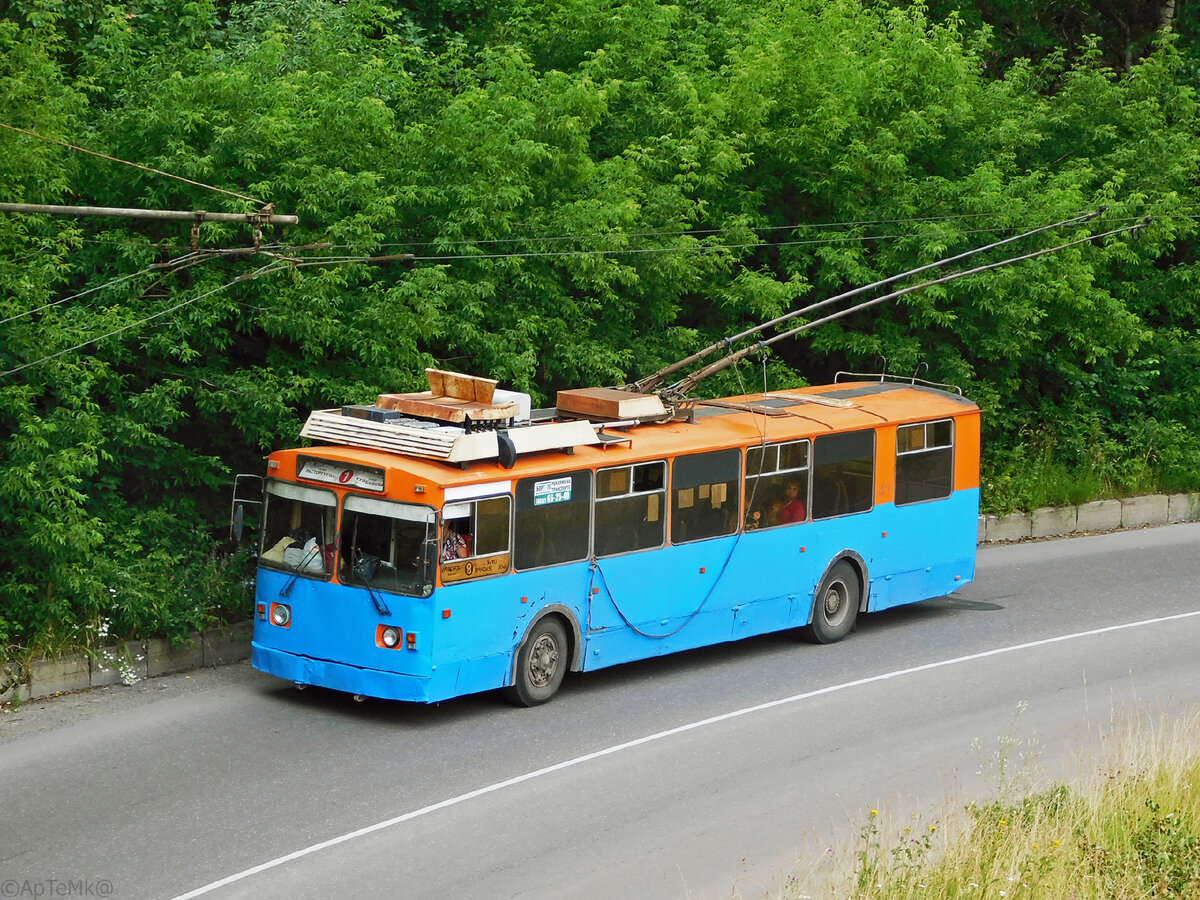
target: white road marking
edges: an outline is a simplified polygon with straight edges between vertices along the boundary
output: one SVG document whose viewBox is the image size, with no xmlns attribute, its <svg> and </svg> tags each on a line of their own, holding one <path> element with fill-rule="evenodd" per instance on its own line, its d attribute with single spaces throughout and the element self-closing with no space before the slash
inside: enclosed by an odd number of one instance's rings
<svg viewBox="0 0 1200 900">
<path fill-rule="evenodd" d="M 569 768 L 683 733 L 755 713 L 816 697 L 887 680 L 1010 653 L 1093 636 L 1200 616 L 1200 610 L 1139 621 L 1043 639 L 906 668 L 821 688 L 707 718 L 605 748 L 465 793 L 309 846 L 225 877 L 179 896 L 173 900 L 188 900 L 208 894 L 223 887 L 312 854 L 471 800 Z"/>
</svg>

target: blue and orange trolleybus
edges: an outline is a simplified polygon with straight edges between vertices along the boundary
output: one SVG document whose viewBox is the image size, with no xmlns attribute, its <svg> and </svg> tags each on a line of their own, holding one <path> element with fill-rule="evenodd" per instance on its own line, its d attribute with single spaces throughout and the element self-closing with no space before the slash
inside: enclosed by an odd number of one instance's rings
<svg viewBox="0 0 1200 900">
<path fill-rule="evenodd" d="M 540 704 L 554 695 L 566 674 L 786 629 L 798 629 L 815 642 L 837 642 L 851 631 L 858 615 L 944 595 L 968 583 L 974 575 L 979 501 L 980 410 L 957 391 L 914 381 L 882 378 L 668 405 L 659 396 L 604 388 L 560 392 L 553 410 L 530 410 L 527 396 L 495 390 L 495 382 L 430 370 L 430 391 L 380 395 L 374 405 L 313 412 L 302 433 L 315 446 L 279 451 L 268 457 L 252 655 L 254 667 L 281 678 L 369 697 L 428 702 L 501 687 L 520 705 Z"/>
</svg>

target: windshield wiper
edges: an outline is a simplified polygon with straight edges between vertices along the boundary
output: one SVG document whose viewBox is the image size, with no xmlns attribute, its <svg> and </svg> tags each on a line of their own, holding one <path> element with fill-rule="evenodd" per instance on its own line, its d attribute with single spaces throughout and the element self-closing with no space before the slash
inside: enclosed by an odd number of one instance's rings
<svg viewBox="0 0 1200 900">
<path fill-rule="evenodd" d="M 367 590 L 369 595 L 377 610 L 382 615 L 391 616 L 390 610 L 382 598 L 370 583 L 374 576 L 380 563 L 380 557 L 365 554 L 359 549 L 355 547 L 354 554 L 353 572 L 363 583 Z"/>
<path fill-rule="evenodd" d="M 302 558 L 300 562 L 293 567 L 293 571 L 291 576 L 281 589 L 279 593 L 280 597 L 288 597 L 300 574 L 304 572 L 321 551 L 319 544 L 306 555 Z"/>
</svg>

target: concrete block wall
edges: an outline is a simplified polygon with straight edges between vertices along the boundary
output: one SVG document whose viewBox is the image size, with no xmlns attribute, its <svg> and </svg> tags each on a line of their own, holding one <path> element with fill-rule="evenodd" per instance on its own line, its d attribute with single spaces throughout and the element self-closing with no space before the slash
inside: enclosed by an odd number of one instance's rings
<svg viewBox="0 0 1200 900">
<path fill-rule="evenodd" d="M 145 642 L 146 647 L 147 677 L 154 677 L 203 666 L 203 655 L 201 642 L 198 635 L 179 646 L 172 645 L 170 641 L 165 639 L 151 639 Z"/>
<path fill-rule="evenodd" d="M 29 687 L 27 680 L 23 679 L 21 669 L 14 663 L 5 663 L 0 666 L 0 703 L 8 702 L 14 699 L 21 701 L 29 699 Z"/>
<path fill-rule="evenodd" d="M 1168 496 L 1164 495 L 1151 495 L 1138 497 L 1128 498 L 1121 501 L 1121 528 L 1133 528 L 1161 524 L 1166 524 L 1169 506 Z"/>
<path fill-rule="evenodd" d="M 1183 493 L 1168 495 L 1168 510 L 1167 519 L 1169 523 L 1200 521 L 1200 493 Z"/>
<path fill-rule="evenodd" d="M 253 626 L 252 620 L 208 631 L 201 635 L 201 646 L 204 666 L 217 666 L 249 658 Z"/>
<path fill-rule="evenodd" d="M 142 679 L 197 668 L 229 664 L 249 657 L 252 623 L 246 622 L 197 633 L 181 645 L 175 645 L 165 639 L 126 642 L 104 647 L 92 653 L 71 655 L 31 661 L 24 672 L 13 662 L 0 664 L 0 704 L 15 699 L 22 701 L 107 685 L 130 684 Z"/>
<path fill-rule="evenodd" d="M 88 658 L 82 654 L 51 659 L 34 660 L 30 666 L 29 677 L 29 690 L 32 697 L 46 696 L 58 692 L 76 690 L 78 684 L 88 684 L 90 680 L 90 666 Z"/>
<path fill-rule="evenodd" d="M 1168 495 L 1150 495 L 1114 500 L 1095 501 L 1070 507 L 1045 507 L 1034 510 L 1032 514 L 1016 513 L 1003 516 L 980 516 L 979 543 L 1005 542 L 1033 538 L 1055 537 L 1166 524 L 1200 521 L 1200 493 Z"/>
<path fill-rule="evenodd" d="M 1120 527 L 1122 504 L 1120 500 L 1101 500 L 1082 504 L 1077 509 L 1077 528 L 1084 532 L 1113 530 Z"/>
<path fill-rule="evenodd" d="M 1031 537 L 1038 538 L 1072 533 L 1077 530 L 1078 514 L 1077 507 L 1042 507 L 1034 510 L 1031 516 Z"/>
</svg>

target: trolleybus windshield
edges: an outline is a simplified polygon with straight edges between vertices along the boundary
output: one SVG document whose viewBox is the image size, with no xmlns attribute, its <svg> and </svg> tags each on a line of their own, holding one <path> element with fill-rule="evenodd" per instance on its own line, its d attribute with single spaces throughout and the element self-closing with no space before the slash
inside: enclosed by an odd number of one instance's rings
<svg viewBox="0 0 1200 900">
<path fill-rule="evenodd" d="M 432 593 L 436 548 L 435 514 L 433 508 L 350 494 L 344 501 L 340 554 L 339 577 L 344 583 L 407 595 L 426 596 Z"/>
<path fill-rule="evenodd" d="M 336 524 L 336 497 L 333 492 L 270 479 L 267 484 L 262 549 L 259 562 L 266 567 L 327 579 L 331 576 L 333 546 Z"/>
</svg>

